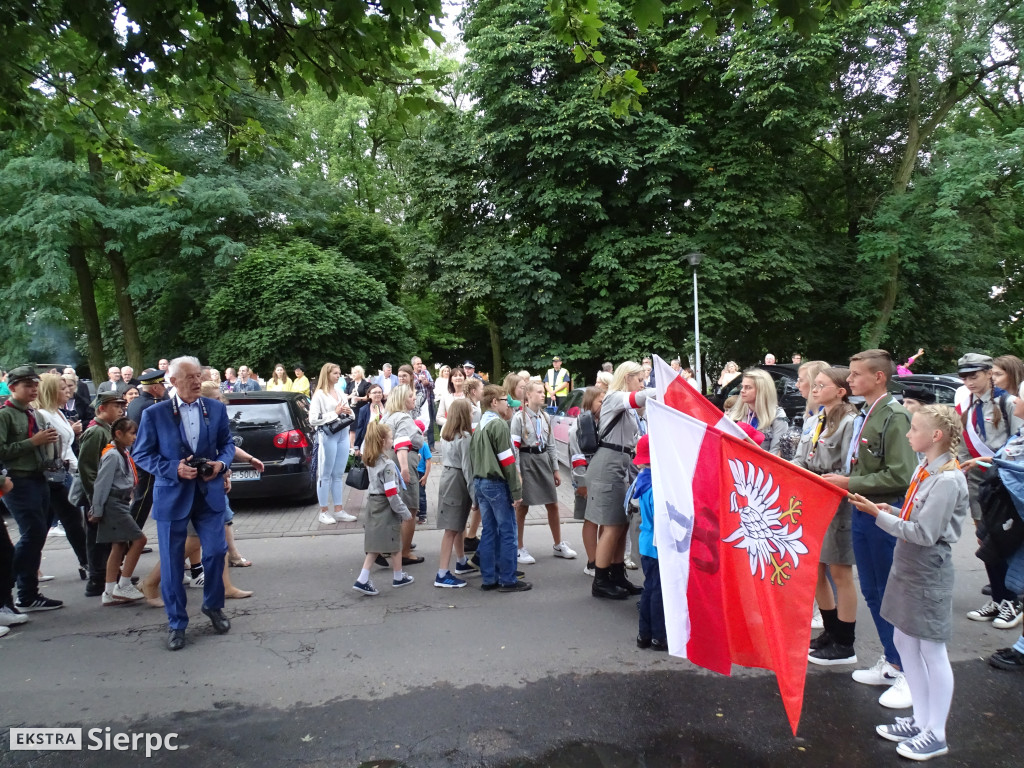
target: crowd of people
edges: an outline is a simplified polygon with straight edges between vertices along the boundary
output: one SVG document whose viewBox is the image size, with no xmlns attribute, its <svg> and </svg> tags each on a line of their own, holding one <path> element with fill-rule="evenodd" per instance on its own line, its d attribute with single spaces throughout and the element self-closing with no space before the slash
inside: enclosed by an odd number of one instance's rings
<svg viewBox="0 0 1024 768">
<path fill-rule="evenodd" d="M 266 388 L 307 393 L 316 444 L 314 466 L 321 524 L 358 521 L 342 504 L 350 453 L 365 466 L 364 559 L 353 589 L 368 597 L 380 594 L 371 569 L 389 568 L 393 589 L 415 583 L 407 568 L 425 562 L 416 552 L 416 526 L 426 521 L 426 481 L 439 448 L 437 527 L 443 531 L 433 586 L 459 590 L 476 574 L 484 591 L 519 592 L 532 589 L 521 568 L 537 562 L 522 539 L 529 507 L 545 506 L 554 557 L 571 560 L 578 556 L 562 535 L 556 488 L 563 482 L 549 415 L 563 407 L 573 381 L 556 356 L 545 376 L 510 372 L 500 386 L 485 382 L 471 362 L 439 368 L 435 379 L 418 356 L 395 372 L 386 364 L 370 379 L 357 364 L 346 377 L 337 363 L 324 363 L 312 387 L 302 367 L 277 365 L 265 386 L 245 365 L 219 373 L 186 356 L 133 376 L 131 368 L 112 368 L 89 409 L 73 372 L 39 374 L 30 366 L 15 368 L 8 377 L 9 396 L 0 412 L 0 459 L 5 465 L 4 502 L 20 528 L 18 545 L 0 536 L 0 631 L 28 620 L 26 614 L 62 607 L 39 591 L 41 553 L 49 526 L 59 520 L 78 561 L 86 592 L 108 606 L 145 600 L 168 611 L 170 649 L 185 645 L 185 563 L 192 583 L 203 587 L 203 610 L 219 633 L 230 629 L 223 601 L 252 594 L 231 586 L 228 567 L 251 565 L 233 546 L 230 503 L 231 464 L 243 461 L 262 472 L 261 462 L 233 445 L 222 394 Z M 808 661 L 821 665 L 855 664 L 857 596 L 853 570 L 884 652 L 874 665 L 851 675 L 859 683 L 884 687 L 880 704 L 913 713 L 876 729 L 905 756 L 922 761 L 946 753 L 945 728 L 954 686 L 946 649 L 953 628 L 951 550 L 969 515 L 989 580 L 986 602 L 966 618 L 1008 630 L 1021 626 L 1024 567 L 1021 520 L 1000 498 L 998 462 L 1024 463 L 1024 362 L 968 352 L 957 363 L 963 384 L 954 410 L 922 388 L 906 387 L 901 402 L 889 392 L 898 368 L 885 350 L 867 350 L 851 357 L 848 368 L 793 357 L 806 410 L 795 426 L 779 406 L 773 378 L 763 369 L 723 371 L 719 387 L 740 376 L 738 394 L 725 411 L 760 448 L 796 463 L 849 493 L 830 523 L 820 554 L 816 599 L 822 632 L 810 642 Z M 649 357 L 640 362 L 606 363 L 586 391 L 569 437 L 569 469 L 594 598 L 620 600 L 641 595 L 637 646 L 664 651 L 667 643 L 658 572 L 645 403 L 657 393 Z M 157 526 L 160 562 L 143 580 L 133 574 L 148 541 L 142 531 L 151 510 Z M 1024 670 L 1024 636 L 989 659 L 998 668 Z M 634 548 L 643 568 L 643 587 L 628 578 Z M 674 373 L 701 388 L 675 358 Z"/>
</svg>

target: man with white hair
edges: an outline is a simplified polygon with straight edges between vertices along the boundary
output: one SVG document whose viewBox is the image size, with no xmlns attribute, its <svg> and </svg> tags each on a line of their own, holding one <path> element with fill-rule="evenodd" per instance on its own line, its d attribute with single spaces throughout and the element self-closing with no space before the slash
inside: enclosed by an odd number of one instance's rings
<svg viewBox="0 0 1024 768">
<path fill-rule="evenodd" d="M 209 617 L 216 632 L 222 635 L 230 630 L 230 622 L 223 612 L 225 594 L 223 580 L 224 560 L 227 548 L 223 519 L 226 503 L 223 475 L 227 472 L 235 453 L 225 406 L 218 400 L 200 397 L 201 365 L 195 357 L 180 357 L 170 361 L 169 376 L 176 393 L 172 399 L 157 403 L 144 411 L 132 455 L 137 464 L 155 477 L 152 517 L 157 523 L 161 565 L 161 591 L 169 621 L 168 649 L 174 651 L 184 648 L 188 618 L 183 580 L 185 549 L 189 521 L 193 524 L 201 540 L 204 579 L 202 612 Z"/>
<path fill-rule="evenodd" d="M 108 370 L 108 380 L 98 385 L 97 390 L 97 394 L 105 392 L 114 392 L 121 395 L 127 389 L 127 385 L 122 380 L 121 368 L 117 366 L 111 366 Z"/>
<path fill-rule="evenodd" d="M 134 369 L 130 366 L 126 365 L 121 368 L 121 377 L 125 390 L 132 386 L 138 386 L 139 382 L 138 380 L 134 378 Z"/>
</svg>

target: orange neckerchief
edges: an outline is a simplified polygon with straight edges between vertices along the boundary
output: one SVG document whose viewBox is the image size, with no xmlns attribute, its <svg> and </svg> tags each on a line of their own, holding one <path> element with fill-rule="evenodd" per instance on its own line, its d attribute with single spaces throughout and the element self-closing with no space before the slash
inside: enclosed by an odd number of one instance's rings
<svg viewBox="0 0 1024 768">
<path fill-rule="evenodd" d="M 132 472 L 134 480 L 134 484 L 138 485 L 138 476 L 137 469 L 132 459 L 126 451 L 123 457 L 128 461 L 128 465 Z M 113 443 L 109 443 L 101 452 L 101 459 L 109 450 L 116 450 L 116 449 Z"/>
<path fill-rule="evenodd" d="M 931 476 L 924 465 L 920 465 L 910 485 L 903 505 L 900 511 L 899 516 L 901 520 L 908 520 L 912 512 L 916 498 L 918 487 L 924 480 Z M 955 469 L 959 470 L 960 466 L 958 460 L 954 459 L 939 469 L 940 473 L 948 470 Z"/>
</svg>

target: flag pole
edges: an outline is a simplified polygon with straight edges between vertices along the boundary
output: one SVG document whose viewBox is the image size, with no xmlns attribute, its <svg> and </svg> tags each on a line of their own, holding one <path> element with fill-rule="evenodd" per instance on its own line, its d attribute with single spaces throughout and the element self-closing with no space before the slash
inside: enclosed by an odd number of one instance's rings
<svg viewBox="0 0 1024 768">
<path fill-rule="evenodd" d="M 701 367 L 699 325 L 698 287 L 697 274 L 697 267 L 704 258 L 704 254 L 694 251 L 687 255 L 687 260 L 693 268 L 693 289 L 694 311 L 695 349 L 695 376 L 698 382 L 698 390 L 703 394 L 705 390 Z"/>
</svg>

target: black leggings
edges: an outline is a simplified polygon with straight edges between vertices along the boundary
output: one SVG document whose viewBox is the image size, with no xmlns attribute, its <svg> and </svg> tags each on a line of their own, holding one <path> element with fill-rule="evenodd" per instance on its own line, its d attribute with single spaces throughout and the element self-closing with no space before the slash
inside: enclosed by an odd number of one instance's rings
<svg viewBox="0 0 1024 768">
<path fill-rule="evenodd" d="M 14 547 L 3 519 L 0 516 L 0 607 L 13 605 L 13 597 L 12 592 L 14 585 L 13 563 L 14 555 Z M 1 501 L 0 503 L 0 511 L 6 511 Z"/>
<path fill-rule="evenodd" d="M 68 498 L 68 490 L 63 483 L 49 483 L 50 493 L 50 515 L 48 527 L 52 527 L 58 519 L 63 526 L 66 533 L 67 539 L 75 554 L 81 567 L 87 567 L 86 531 L 84 517 L 81 509 L 72 505 Z"/>
<path fill-rule="evenodd" d="M 1009 565 L 1005 559 L 999 559 L 996 563 L 985 562 L 985 566 L 991 588 L 991 599 L 997 603 L 1007 600 L 1012 602 L 1016 602 L 1020 598 L 1009 589 L 1008 589 L 1005 583 L 1005 579 Z"/>
</svg>

